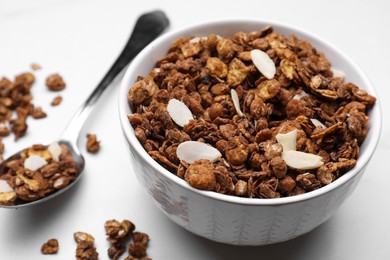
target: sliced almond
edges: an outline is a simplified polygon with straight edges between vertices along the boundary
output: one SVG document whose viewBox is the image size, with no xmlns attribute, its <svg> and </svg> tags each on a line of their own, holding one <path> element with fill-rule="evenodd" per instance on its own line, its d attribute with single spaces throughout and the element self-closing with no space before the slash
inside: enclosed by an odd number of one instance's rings
<svg viewBox="0 0 390 260">
<path fill-rule="evenodd" d="M 301 93 L 296 94 L 293 98 L 294 99 L 299 100 L 308 94 L 304 91 L 299 92 Z"/>
<path fill-rule="evenodd" d="M 193 120 L 193 116 L 189 108 L 182 102 L 176 99 L 172 99 L 168 102 L 167 109 L 167 110 L 171 117 L 174 122 L 178 125 L 182 127 L 187 124 L 190 120 Z"/>
<path fill-rule="evenodd" d="M 43 158 L 41 156 L 35 155 L 30 155 L 24 162 L 24 168 L 33 171 L 35 171 L 44 166 L 47 165 L 47 161 Z"/>
<path fill-rule="evenodd" d="M 209 160 L 213 162 L 217 161 L 218 159 L 222 157 L 222 154 L 215 148 L 205 143 L 194 141 L 188 141 L 181 143 L 177 148 L 176 152 L 179 159 L 191 164 L 196 161 L 201 159 L 205 159 Z"/>
<path fill-rule="evenodd" d="M 57 143 L 53 143 L 48 146 L 48 150 L 51 154 L 54 161 L 58 162 L 59 161 L 59 157 L 61 153 L 62 150 L 59 144 Z"/>
<path fill-rule="evenodd" d="M 276 135 L 276 139 L 278 143 L 282 145 L 283 149 L 283 151 L 295 151 L 296 149 L 297 132 L 296 128 L 295 130 L 289 132 L 285 134 L 280 134 L 280 133 Z"/>
<path fill-rule="evenodd" d="M 231 95 L 234 106 L 236 111 L 239 116 L 243 117 L 244 115 L 240 108 L 240 105 L 238 95 L 236 91 L 234 90 L 236 89 L 231 89 Z"/>
<path fill-rule="evenodd" d="M 250 53 L 251 58 L 254 64 L 259 71 L 268 79 L 273 79 L 276 72 L 276 68 L 274 63 L 270 57 L 269 58 L 268 54 L 258 49 L 253 49 Z"/>
<path fill-rule="evenodd" d="M 338 77 L 342 79 L 345 79 L 346 75 L 347 74 L 343 71 L 339 69 L 335 68 L 331 68 L 331 69 L 333 73 L 333 77 Z"/>
<path fill-rule="evenodd" d="M 300 152 L 302 151 L 298 151 L 288 150 L 290 151 L 286 151 L 282 152 L 282 157 L 283 159 L 286 163 L 288 167 L 299 170 L 308 170 L 317 168 L 323 165 L 322 157 L 320 156 L 308 153 Z"/>
<path fill-rule="evenodd" d="M 314 126 L 318 127 L 319 126 L 325 129 L 327 128 L 323 123 L 316 119 L 310 119 Z"/>
<path fill-rule="evenodd" d="M 0 193 L 3 192 L 10 192 L 14 191 L 11 186 L 10 186 L 6 180 L 0 180 Z"/>
</svg>

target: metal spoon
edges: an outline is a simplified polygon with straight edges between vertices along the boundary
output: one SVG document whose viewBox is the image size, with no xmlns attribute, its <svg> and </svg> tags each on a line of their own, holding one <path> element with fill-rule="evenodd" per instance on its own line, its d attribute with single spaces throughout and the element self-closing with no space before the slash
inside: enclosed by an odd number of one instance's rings
<svg viewBox="0 0 390 260">
<path fill-rule="evenodd" d="M 16 199 L 13 205 L 0 205 L 0 207 L 7 208 L 17 208 L 34 205 L 47 201 L 62 193 L 67 190 L 77 182 L 80 178 L 84 169 L 85 161 L 80 151 L 77 143 L 80 131 L 91 112 L 96 102 L 100 97 L 103 92 L 128 63 L 147 45 L 164 31 L 169 25 L 169 21 L 165 14 L 161 11 L 153 11 L 155 12 L 146 13 L 140 16 L 137 21 L 128 42 L 115 62 L 100 82 L 81 107 L 76 112 L 63 133 L 56 142 L 67 146 L 71 152 L 74 160 L 78 163 L 79 171 L 77 178 L 67 186 L 47 196 L 37 200 L 29 202 Z M 18 152 L 0 164 L 0 173 L 7 162 L 20 157 L 20 152 Z"/>
</svg>

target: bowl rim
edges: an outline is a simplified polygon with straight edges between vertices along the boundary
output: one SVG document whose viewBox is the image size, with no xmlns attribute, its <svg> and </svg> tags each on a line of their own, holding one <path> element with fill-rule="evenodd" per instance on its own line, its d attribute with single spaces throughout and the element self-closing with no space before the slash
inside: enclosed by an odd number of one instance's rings
<svg viewBox="0 0 390 260">
<path fill-rule="evenodd" d="M 121 82 L 120 86 L 118 106 L 121 126 L 124 134 L 129 144 L 133 148 L 131 152 L 135 152 L 156 171 L 161 173 L 165 177 L 185 189 L 208 198 L 229 203 L 251 206 L 274 206 L 295 203 L 312 199 L 323 195 L 340 187 L 358 175 L 367 164 L 373 155 L 379 142 L 382 125 L 382 113 L 378 94 L 368 77 L 357 64 L 353 60 L 331 43 L 315 34 L 296 26 L 277 21 L 265 19 L 229 18 L 227 19 L 218 19 L 194 24 L 168 32 L 156 39 L 141 51 L 127 68 Z M 133 71 L 148 54 L 155 47 L 168 40 L 171 42 L 181 36 L 188 34 L 189 31 L 194 31 L 211 26 L 220 26 L 230 24 L 245 24 L 247 23 L 258 24 L 260 26 L 270 25 L 274 27 L 281 28 L 295 34 L 299 34 L 299 38 L 313 39 L 318 42 L 324 45 L 339 56 L 350 65 L 352 69 L 360 75 L 367 91 L 372 94 L 377 98 L 376 104 L 371 108 L 370 115 L 370 119 L 375 118 L 375 126 L 370 122 L 370 130 L 372 138 L 369 143 L 365 144 L 366 148 L 364 154 L 360 154 L 355 167 L 331 183 L 316 190 L 302 194 L 289 197 L 275 198 L 266 199 L 260 198 L 249 198 L 223 194 L 212 191 L 207 191 L 196 189 L 191 186 L 184 180 L 171 173 L 149 156 L 132 131 L 132 125 L 128 122 L 127 113 L 128 105 L 127 98 L 127 94 L 130 87 L 128 80 Z"/>
</svg>

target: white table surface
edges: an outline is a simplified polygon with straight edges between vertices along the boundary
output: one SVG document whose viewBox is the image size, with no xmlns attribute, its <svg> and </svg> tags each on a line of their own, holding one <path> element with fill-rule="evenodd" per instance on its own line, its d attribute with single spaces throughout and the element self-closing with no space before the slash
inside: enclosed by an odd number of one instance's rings
<svg viewBox="0 0 390 260">
<path fill-rule="evenodd" d="M 299 26 L 328 40 L 352 57 L 368 75 L 377 89 L 384 113 L 384 122 L 381 142 L 359 186 L 334 217 L 310 233 L 287 242 L 262 247 L 239 247 L 220 244 L 195 236 L 173 223 L 159 211 L 139 185 L 133 173 L 128 150 L 120 128 L 117 109 L 119 80 L 106 92 L 80 134 L 96 133 L 101 141 L 101 151 L 95 155 L 85 153 L 86 163 L 85 174 L 79 183 L 65 194 L 38 206 L 16 210 L 0 209 L 0 259 L 74 259 L 76 245 L 71 234 L 76 231 L 85 231 L 95 236 L 100 259 L 108 259 L 106 252 L 108 245 L 104 232 L 104 222 L 109 219 L 129 219 L 135 223 L 138 230 L 147 232 L 151 238 L 148 254 L 155 259 L 390 259 L 390 206 L 389 199 L 390 171 L 388 166 L 390 151 L 390 121 L 387 114 L 390 108 L 390 88 L 389 84 L 390 66 L 390 2 L 385 0 L 357 1 L 311 1 L 307 0 L 283 1 L 190 1 L 70 0 L 24 0 L 0 0 L 0 76 L 12 77 L 21 72 L 30 70 L 30 62 L 38 62 L 44 68 L 36 73 L 37 81 L 33 88 L 34 103 L 42 105 L 49 116 L 44 120 L 28 120 L 30 127 L 27 135 L 15 143 L 12 137 L 5 138 L 6 150 L 5 156 L 31 144 L 54 140 L 60 134 L 75 111 L 96 85 L 117 56 L 127 39 L 136 18 L 143 12 L 155 9 L 164 9 L 171 20 L 171 30 L 204 20 L 233 17 L 260 18 L 277 20 Z M 56 94 L 48 91 L 44 85 L 45 76 L 58 71 L 67 82 L 67 88 L 60 93 L 64 98 L 63 103 L 57 107 L 50 107 L 49 103 Z M 60 249 L 58 255 L 42 256 L 39 247 L 52 236 L 60 241 Z"/>
</svg>

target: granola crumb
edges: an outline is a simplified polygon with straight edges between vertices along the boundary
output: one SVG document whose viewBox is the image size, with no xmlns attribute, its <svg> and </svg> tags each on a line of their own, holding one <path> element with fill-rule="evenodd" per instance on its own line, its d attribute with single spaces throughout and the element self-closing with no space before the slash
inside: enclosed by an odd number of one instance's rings
<svg viewBox="0 0 390 260">
<path fill-rule="evenodd" d="M 86 135 L 87 139 L 86 148 L 88 152 L 93 153 L 97 153 L 99 151 L 100 147 L 100 141 L 97 140 L 97 136 L 94 134 L 88 134 Z"/>
<path fill-rule="evenodd" d="M 32 70 L 37 71 L 37 70 L 41 70 L 42 68 L 39 64 L 35 63 L 32 63 L 30 66 Z"/>
<path fill-rule="evenodd" d="M 42 254 L 55 254 L 57 253 L 59 248 L 59 244 L 57 239 L 53 238 L 54 239 L 49 239 L 47 242 L 42 245 L 41 250 Z"/>
<path fill-rule="evenodd" d="M 50 90 L 54 91 L 58 91 L 63 90 L 66 86 L 66 85 L 62 77 L 58 74 L 51 74 L 53 75 L 49 75 L 46 79 L 46 85 Z"/>
<path fill-rule="evenodd" d="M 57 106 L 61 103 L 63 99 L 62 96 L 57 96 L 52 100 L 51 105 L 52 106 Z"/>
</svg>

